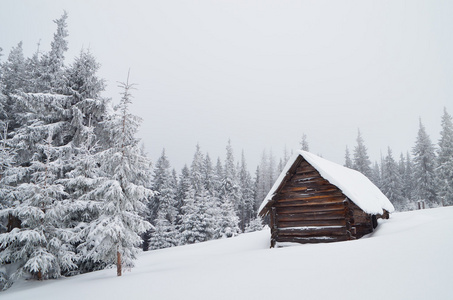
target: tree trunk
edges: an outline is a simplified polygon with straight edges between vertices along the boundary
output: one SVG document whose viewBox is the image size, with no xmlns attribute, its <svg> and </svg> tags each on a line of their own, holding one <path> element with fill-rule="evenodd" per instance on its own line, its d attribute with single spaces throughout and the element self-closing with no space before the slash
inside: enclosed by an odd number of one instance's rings
<svg viewBox="0 0 453 300">
<path fill-rule="evenodd" d="M 37 274 L 37 277 L 39 281 L 42 281 L 43 279 L 42 272 L 40 268 Z"/>
<path fill-rule="evenodd" d="M 121 255 L 119 251 L 117 251 L 117 276 L 121 276 L 122 274 L 122 268 L 121 259 Z"/>
</svg>

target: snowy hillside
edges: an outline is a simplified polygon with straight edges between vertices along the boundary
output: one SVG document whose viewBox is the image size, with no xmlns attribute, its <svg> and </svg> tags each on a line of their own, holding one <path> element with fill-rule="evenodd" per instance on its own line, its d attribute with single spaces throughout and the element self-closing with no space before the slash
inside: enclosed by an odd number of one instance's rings
<svg viewBox="0 0 453 300">
<path fill-rule="evenodd" d="M 390 220 L 381 220 L 377 230 L 370 236 L 354 241 L 325 244 L 300 245 L 284 248 L 269 249 L 269 230 L 244 235 L 234 238 L 143 253 L 138 259 L 136 268 L 118 278 L 115 271 L 111 269 L 73 277 L 41 282 L 19 282 L 7 291 L 0 294 L 1 300 L 16 299 L 165 299 L 359 299 L 453 299 L 453 288 L 450 283 L 453 276 L 453 207 L 392 214 Z"/>
</svg>

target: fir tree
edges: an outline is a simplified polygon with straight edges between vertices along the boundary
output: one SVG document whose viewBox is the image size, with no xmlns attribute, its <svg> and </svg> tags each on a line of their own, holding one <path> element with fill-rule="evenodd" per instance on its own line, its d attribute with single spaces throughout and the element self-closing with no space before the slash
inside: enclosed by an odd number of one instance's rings
<svg viewBox="0 0 453 300">
<path fill-rule="evenodd" d="M 155 182 L 159 182 L 158 186 L 154 190 L 158 194 L 152 199 L 158 199 L 157 203 L 159 204 L 156 218 L 153 221 L 155 229 L 151 234 L 151 237 L 149 241 L 150 249 L 159 249 L 167 247 L 171 247 L 177 245 L 177 233 L 176 226 L 178 210 L 177 210 L 175 197 L 176 191 L 176 184 L 173 180 L 170 170 L 170 164 L 165 154 L 165 150 L 163 150 L 161 156 L 156 163 L 155 176 Z"/>
<path fill-rule="evenodd" d="M 413 149 L 414 161 L 414 179 L 416 184 L 415 189 L 415 196 L 417 200 L 426 201 L 429 206 L 435 206 L 437 203 L 437 191 L 435 170 L 436 166 L 436 158 L 434 146 L 425 130 L 425 128 L 420 120 L 418 135 L 416 141 L 416 143 Z"/>
<path fill-rule="evenodd" d="M 305 133 L 302 135 L 302 139 L 300 145 L 301 143 L 301 150 L 305 151 L 309 151 L 309 145 L 306 134 Z"/>
<path fill-rule="evenodd" d="M 441 123 L 442 127 L 441 133 L 441 137 L 439 141 L 438 157 L 437 159 L 438 167 L 437 171 L 439 182 L 439 195 L 444 205 L 453 205 L 453 124 L 451 114 L 450 116 L 444 107 L 444 112 Z"/>
<path fill-rule="evenodd" d="M 225 164 L 223 171 L 223 175 L 219 192 L 219 196 L 221 204 L 220 207 L 220 211 L 221 217 L 220 217 L 218 237 L 224 236 L 229 237 L 237 235 L 239 232 L 238 221 L 239 223 L 238 211 L 240 204 L 241 195 L 234 160 L 233 151 L 229 140 L 226 150 L 227 150 Z"/>
<path fill-rule="evenodd" d="M 345 162 L 344 166 L 348 168 L 353 168 L 353 164 L 352 161 L 350 157 L 350 153 L 348 148 L 346 145 L 345 156 Z"/>
<path fill-rule="evenodd" d="M 363 138 L 362 138 L 360 130 L 358 130 L 357 143 L 357 145 L 354 150 L 353 159 L 353 169 L 354 169 L 360 172 L 369 178 L 371 177 L 371 163 L 368 156 L 366 146 L 365 146 Z"/>
<path fill-rule="evenodd" d="M 10 95 L 16 92 L 21 91 L 25 84 L 25 59 L 23 54 L 22 41 L 14 48 L 12 48 L 7 60 L 1 65 L 2 71 L 1 81 L 2 83 L 2 92 L 6 95 Z"/>
<path fill-rule="evenodd" d="M 212 216 L 213 216 L 211 203 L 209 194 L 206 190 L 202 190 L 198 195 L 192 186 L 191 186 L 187 192 L 184 200 L 184 204 L 182 208 L 183 214 L 180 227 L 180 244 L 190 244 L 202 242 L 209 240 L 213 237 L 215 228 L 215 221 Z"/>
<path fill-rule="evenodd" d="M 51 48 L 50 52 L 43 55 L 40 61 L 40 68 L 41 68 L 39 84 L 41 90 L 48 93 L 63 93 L 65 84 L 64 79 L 65 79 L 64 72 L 64 64 L 65 54 L 68 49 L 68 45 L 67 36 L 68 38 L 67 22 L 68 14 L 66 12 L 58 19 L 53 21 L 57 26 L 57 30 L 54 35 L 53 40 L 51 43 Z"/>
<path fill-rule="evenodd" d="M 138 252 L 137 248 L 142 242 L 140 234 L 151 228 L 151 224 L 145 220 L 139 213 L 145 210 L 145 203 L 154 195 L 153 191 L 145 187 L 149 182 L 147 169 L 151 166 L 149 160 L 143 156 L 139 146 L 139 141 L 135 136 L 138 130 L 141 119 L 129 113 L 129 106 L 131 102 L 131 90 L 132 86 L 128 81 L 119 85 L 123 89 L 121 101 L 110 118 L 103 122 L 105 130 L 109 133 L 110 147 L 99 153 L 103 174 L 98 180 L 97 188 L 91 192 L 90 196 L 101 201 L 99 218 L 90 223 L 86 230 L 86 241 L 78 247 L 81 252 L 85 253 L 87 259 L 103 262 L 107 264 L 117 264 L 117 275 L 121 276 L 123 267 L 133 267 L 133 260 Z"/>
<path fill-rule="evenodd" d="M 261 217 L 258 216 L 258 217 L 252 219 L 248 225 L 245 230 L 246 233 L 250 232 L 259 231 L 263 229 L 263 226 Z"/>
<path fill-rule="evenodd" d="M 245 228 L 250 222 L 252 218 L 255 214 L 254 205 L 254 201 L 253 184 L 251 176 L 247 169 L 247 164 L 246 164 L 244 152 L 242 152 L 241 163 L 238 176 L 239 180 L 241 198 L 239 210 L 240 220 L 240 227 L 242 232 L 244 232 Z"/>
<path fill-rule="evenodd" d="M 397 210 L 402 210 L 404 205 L 404 199 L 402 189 L 402 182 L 398 166 L 393 157 L 392 152 L 390 148 L 388 148 L 388 154 L 385 158 L 383 162 L 382 169 L 383 176 L 381 189 L 384 194 L 388 197 Z"/>
<path fill-rule="evenodd" d="M 403 190 L 403 194 L 406 199 L 407 199 L 407 203 L 411 203 L 414 198 L 414 186 L 415 188 L 414 179 L 414 171 L 413 173 L 414 168 L 409 152 L 407 152 L 406 155 L 404 173 L 402 177 Z"/>
<path fill-rule="evenodd" d="M 50 132 L 43 153 L 45 160 L 44 164 L 38 160 L 33 160 L 28 170 L 31 175 L 31 182 L 21 184 L 15 192 L 17 197 L 23 200 L 16 206 L 2 211 L 3 214 L 10 214 L 21 219 L 21 228 L 16 228 L 7 233 L 0 235 L 0 263 L 19 263 L 13 278 L 19 278 L 31 273 L 39 280 L 59 277 L 62 273 L 76 268 L 74 261 L 76 257 L 72 246 L 67 241 L 74 232 L 61 227 L 61 220 L 64 216 L 64 208 L 60 202 L 66 195 L 61 184 L 56 183 L 55 179 L 58 168 L 54 168 L 57 162 L 52 155 L 52 132 Z"/>
</svg>

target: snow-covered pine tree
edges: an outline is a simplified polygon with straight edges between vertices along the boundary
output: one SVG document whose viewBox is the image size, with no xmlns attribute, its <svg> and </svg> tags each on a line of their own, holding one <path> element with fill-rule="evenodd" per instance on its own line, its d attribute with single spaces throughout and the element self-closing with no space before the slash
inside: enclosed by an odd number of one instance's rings
<svg viewBox="0 0 453 300">
<path fill-rule="evenodd" d="M 245 158 L 244 151 L 242 151 L 241 159 L 241 163 L 238 175 L 240 189 L 241 199 L 239 208 L 240 222 L 240 227 L 242 232 L 244 232 L 245 228 L 251 221 L 256 213 L 254 209 L 254 194 L 253 189 L 254 185 L 250 174 L 247 168 L 247 164 Z"/>
<path fill-rule="evenodd" d="M 404 197 L 408 200 L 406 200 L 407 205 L 406 209 L 410 209 L 412 207 L 410 206 L 415 207 L 415 205 L 413 201 L 414 199 L 414 186 L 415 188 L 414 179 L 414 171 L 413 173 L 414 168 L 409 152 L 407 152 L 406 155 L 404 173 L 402 176 L 403 192 Z"/>
<path fill-rule="evenodd" d="M 68 243 L 73 232 L 63 227 L 61 221 L 64 216 L 64 208 L 60 200 L 67 196 L 62 185 L 55 182 L 56 174 L 59 170 L 58 161 L 53 158 L 52 132 L 49 132 L 46 144 L 41 150 L 43 154 L 35 156 L 40 159 L 33 160 L 27 170 L 30 174 L 31 182 L 21 184 L 14 193 L 16 197 L 23 200 L 15 206 L 2 211 L 2 214 L 10 214 L 20 219 L 22 227 L 13 229 L 9 232 L 0 235 L 0 263 L 17 263 L 17 269 L 11 278 L 19 278 L 31 274 L 39 280 L 59 277 L 62 273 L 76 268 L 75 257 L 72 245 Z M 46 159 L 41 163 L 42 156 Z"/>
<path fill-rule="evenodd" d="M 250 222 L 245 229 L 245 231 L 246 233 L 251 232 L 258 231 L 263 229 L 263 226 L 261 217 L 257 216 L 258 217 L 253 218 Z"/>
<path fill-rule="evenodd" d="M 177 211 L 175 195 L 177 190 L 170 171 L 170 164 L 166 156 L 164 148 L 161 155 L 156 163 L 154 180 L 159 184 L 153 186 L 157 187 L 153 190 L 158 193 L 152 199 L 158 203 L 157 210 L 157 215 L 153 222 L 155 227 L 151 234 L 149 242 L 149 249 L 158 249 L 175 246 L 178 244 L 177 239 L 177 231 L 176 226 L 178 210 Z"/>
<path fill-rule="evenodd" d="M 447 111 L 444 107 L 444 112 L 441 123 L 442 127 L 441 134 L 440 132 L 441 137 L 439 141 L 438 157 L 437 159 L 438 167 L 437 171 L 439 183 L 439 196 L 441 200 L 444 205 L 453 205 L 453 124 L 451 115 Z"/>
<path fill-rule="evenodd" d="M 357 146 L 354 148 L 353 159 L 353 169 L 354 169 L 360 172 L 369 178 L 371 177 L 371 163 L 367 153 L 367 149 L 362 138 L 360 130 L 358 130 L 357 142 Z"/>
<path fill-rule="evenodd" d="M 262 191 L 263 184 L 262 183 L 260 166 L 257 166 L 255 173 L 254 186 L 254 210 L 257 212 L 261 204 L 264 199 L 265 198 L 261 196 L 264 194 L 264 191 Z"/>
<path fill-rule="evenodd" d="M 214 168 L 212 164 L 212 162 L 208 153 L 207 153 L 204 160 L 203 165 L 203 169 L 204 173 L 203 176 L 204 188 L 212 195 L 216 194 L 215 193 L 215 179 Z"/>
<path fill-rule="evenodd" d="M 170 164 L 165 154 L 165 149 L 163 149 L 161 155 L 155 164 L 153 172 L 152 188 L 156 193 L 148 205 L 150 210 L 149 217 L 148 221 L 152 223 L 157 219 L 157 214 L 159 209 L 161 196 L 160 195 L 161 191 L 166 183 L 168 185 L 170 173 Z"/>
<path fill-rule="evenodd" d="M 221 204 L 220 207 L 220 211 L 221 217 L 220 217 L 218 237 L 229 237 L 237 235 L 240 230 L 238 226 L 239 221 L 238 210 L 241 198 L 239 184 L 237 176 L 236 167 L 234 162 L 233 149 L 229 140 L 226 149 L 226 155 L 225 164 L 223 170 L 223 175 L 219 192 L 219 196 Z"/>
<path fill-rule="evenodd" d="M 346 146 L 345 155 L 345 162 L 344 166 L 348 168 L 353 168 L 353 164 L 351 159 L 350 156 L 350 152 L 348 146 Z"/>
<path fill-rule="evenodd" d="M 49 53 L 45 53 L 41 58 L 40 63 L 40 68 L 39 89 L 44 92 L 49 93 L 63 93 L 65 85 L 64 66 L 65 53 L 68 49 L 68 45 L 67 36 L 68 38 L 67 21 L 68 16 L 65 11 L 62 16 L 53 22 L 57 25 L 57 30 L 54 34 L 53 40 L 51 43 L 51 49 Z"/>
<path fill-rule="evenodd" d="M 432 207 L 437 205 L 437 183 L 435 170 L 436 168 L 436 156 L 434 147 L 420 119 L 419 129 L 415 145 L 413 149 L 414 161 L 414 179 L 416 184 L 415 187 L 415 196 L 416 200 L 426 201 L 428 206 Z"/>
<path fill-rule="evenodd" d="M 181 219 L 181 223 L 179 228 L 180 232 L 180 244 L 190 244 L 207 241 L 213 238 L 216 221 L 213 216 L 211 201 L 209 193 L 204 188 L 197 194 L 192 185 L 191 185 L 186 193 L 186 195 L 182 209 L 183 215 Z"/>
<path fill-rule="evenodd" d="M 374 165 L 373 163 L 373 167 L 371 170 L 371 176 L 369 179 L 379 188 L 383 187 L 382 186 L 382 182 L 383 178 L 381 177 L 381 173 L 382 173 L 379 167 L 379 164 L 375 161 Z"/>
<path fill-rule="evenodd" d="M 1 65 L 2 71 L 2 75 L 0 80 L 2 83 L 2 90 L 3 94 L 8 95 L 12 94 L 16 91 L 22 90 L 25 84 L 25 59 L 23 54 L 22 41 L 17 46 L 12 49 L 6 61 Z"/>
<path fill-rule="evenodd" d="M 180 224 L 180 220 L 182 215 L 182 211 L 181 209 L 184 204 L 184 199 L 190 187 L 190 173 L 189 169 L 187 165 L 184 165 L 179 176 L 179 179 L 177 183 L 176 193 L 175 197 L 176 201 L 176 205 L 178 209 L 178 219 L 177 224 Z"/>
<path fill-rule="evenodd" d="M 89 196 L 102 202 L 100 205 L 99 218 L 93 221 L 85 228 L 87 240 L 78 246 L 79 251 L 86 253 L 86 258 L 95 261 L 117 266 L 117 275 L 121 277 L 123 267 L 129 268 L 134 266 L 133 260 L 136 256 L 138 249 L 142 242 L 140 235 L 153 226 L 144 219 L 140 213 L 146 209 L 145 203 L 155 194 L 152 190 L 145 187 L 149 182 L 148 174 L 146 170 L 150 168 L 150 162 L 148 158 L 143 156 L 139 146 L 139 139 L 135 137 L 142 119 L 128 112 L 132 97 L 131 92 L 132 86 L 127 79 L 126 83 L 121 83 L 120 86 L 123 90 L 120 102 L 115 108 L 114 113 L 103 123 L 104 129 L 108 134 L 110 143 L 108 148 L 99 153 L 99 160 L 103 173 L 103 177 L 99 177 L 96 189 L 90 192 Z"/>
<path fill-rule="evenodd" d="M 404 199 L 402 189 L 402 182 L 398 166 L 392 155 L 392 152 L 389 146 L 387 155 L 384 159 L 382 167 L 382 171 L 383 175 L 381 189 L 384 194 L 385 194 L 395 207 L 399 211 L 403 210 L 404 204 Z"/>
<path fill-rule="evenodd" d="M 0 211 L 12 207 L 14 204 L 14 185 L 15 181 L 14 179 L 15 175 L 12 169 L 14 164 L 15 150 L 8 146 L 7 138 L 8 140 L 7 131 L 7 124 L 0 124 L 0 194 Z M 10 214 L 0 217 L 0 233 L 11 231 L 15 227 L 19 227 L 19 219 L 15 218 Z M 5 227 L 4 224 L 8 224 Z"/>
<path fill-rule="evenodd" d="M 307 139 L 307 135 L 305 133 L 302 135 L 302 139 L 300 143 L 301 146 L 301 150 L 305 151 L 309 151 L 309 144 Z"/>
</svg>

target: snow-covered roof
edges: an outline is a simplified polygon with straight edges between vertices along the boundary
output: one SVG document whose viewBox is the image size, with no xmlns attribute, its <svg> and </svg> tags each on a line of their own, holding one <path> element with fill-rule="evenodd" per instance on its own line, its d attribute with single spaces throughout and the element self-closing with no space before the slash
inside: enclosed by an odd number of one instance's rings
<svg viewBox="0 0 453 300">
<path fill-rule="evenodd" d="M 394 212 L 394 207 L 388 199 L 366 176 L 359 172 L 345 167 L 305 151 L 299 150 L 288 162 L 280 175 L 259 208 L 260 213 L 268 202 L 272 200 L 273 196 L 277 193 L 279 188 L 287 173 L 299 157 L 301 156 L 320 173 L 322 177 L 340 189 L 345 195 L 365 212 L 369 214 L 382 214 L 384 209 L 390 212 Z"/>
</svg>

